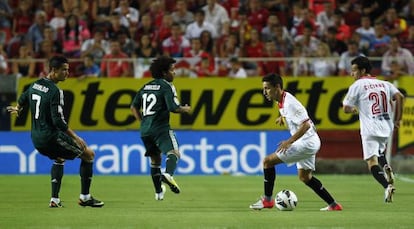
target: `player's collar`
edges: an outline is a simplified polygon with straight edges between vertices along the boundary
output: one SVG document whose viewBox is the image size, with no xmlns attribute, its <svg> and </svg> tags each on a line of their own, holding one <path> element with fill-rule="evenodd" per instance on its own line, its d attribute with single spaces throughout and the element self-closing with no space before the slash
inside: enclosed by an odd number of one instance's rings
<svg viewBox="0 0 414 229">
<path fill-rule="evenodd" d="M 361 76 L 360 79 L 376 79 L 376 76 L 368 75 L 363 75 L 365 76 Z"/>
<path fill-rule="evenodd" d="M 284 90 L 281 96 L 281 98 L 282 98 L 280 102 L 278 102 L 279 109 L 282 109 L 283 108 L 285 99 L 286 93 Z"/>
</svg>

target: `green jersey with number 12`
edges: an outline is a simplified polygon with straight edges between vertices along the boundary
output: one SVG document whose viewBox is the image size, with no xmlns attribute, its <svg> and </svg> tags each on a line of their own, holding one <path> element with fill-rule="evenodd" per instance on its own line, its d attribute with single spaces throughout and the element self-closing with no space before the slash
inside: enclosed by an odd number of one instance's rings
<svg viewBox="0 0 414 229">
<path fill-rule="evenodd" d="M 175 88 L 173 84 L 163 79 L 155 79 L 150 82 L 144 85 L 138 92 L 133 100 L 132 104 L 138 111 L 141 110 L 142 112 L 142 119 L 140 131 L 142 136 L 146 136 L 163 131 L 170 129 L 170 113 L 176 110 L 181 105 L 177 97 L 177 93 Z"/>
</svg>

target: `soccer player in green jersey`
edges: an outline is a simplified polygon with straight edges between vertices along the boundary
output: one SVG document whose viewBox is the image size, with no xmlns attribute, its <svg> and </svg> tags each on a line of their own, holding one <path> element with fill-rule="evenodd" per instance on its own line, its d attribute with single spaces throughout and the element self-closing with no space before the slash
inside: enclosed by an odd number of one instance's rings
<svg viewBox="0 0 414 229">
<path fill-rule="evenodd" d="M 177 113 L 190 113 L 191 107 L 187 105 L 181 106 L 177 96 L 176 89 L 172 83 L 175 75 L 174 59 L 169 57 L 162 56 L 153 60 L 150 67 L 151 74 L 154 79 L 143 86 L 137 93 L 131 105 L 131 110 L 134 115 L 141 123 L 140 131 L 142 140 L 146 150 L 145 156 L 151 157 L 151 174 L 155 190 L 155 200 L 163 200 L 165 191 L 165 186 L 161 183 L 163 182 L 170 186 L 171 191 L 177 194 L 180 193 L 180 189 L 173 177 L 180 155 L 176 137 L 170 126 L 170 112 Z M 166 153 L 166 168 L 165 173 L 161 173 L 161 153 Z"/>
<path fill-rule="evenodd" d="M 65 57 L 59 56 L 54 56 L 49 61 L 49 74 L 44 78 L 38 80 L 31 84 L 25 92 L 19 97 L 17 105 L 7 107 L 8 112 L 18 115 L 27 104 L 31 112 L 32 127 L 31 128 L 31 138 L 35 148 L 37 149 L 39 153 L 55 161 L 51 169 L 51 175 L 52 197 L 49 204 L 50 208 L 62 207 L 59 195 L 63 174 L 63 170 L 65 159 L 72 160 L 79 157 L 82 160 L 80 166 L 81 188 L 81 192 L 79 200 L 79 205 L 83 206 L 98 207 L 102 207 L 104 202 L 94 199 L 89 192 L 93 171 L 94 151 L 88 147 L 85 141 L 81 138 L 72 130 L 68 126 L 63 115 L 63 103 L 64 105 L 63 91 L 58 88 L 56 84 L 61 81 L 64 81 L 69 75 L 69 66 L 68 61 Z"/>
</svg>

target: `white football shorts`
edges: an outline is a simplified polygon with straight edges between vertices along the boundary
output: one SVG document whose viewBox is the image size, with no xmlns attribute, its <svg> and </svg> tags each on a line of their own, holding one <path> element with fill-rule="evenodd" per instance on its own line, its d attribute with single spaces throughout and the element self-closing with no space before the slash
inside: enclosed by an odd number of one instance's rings
<svg viewBox="0 0 414 229">
<path fill-rule="evenodd" d="M 282 161 L 289 166 L 296 162 L 297 169 L 313 170 L 314 172 L 315 168 L 315 156 L 319 149 L 321 145 L 320 139 L 316 134 L 315 136 L 309 137 L 305 139 L 300 139 L 295 142 L 287 149 L 285 153 L 275 152 Z"/>
<path fill-rule="evenodd" d="M 379 153 L 385 151 L 388 139 L 387 137 L 367 136 L 361 136 L 363 152 L 363 159 L 366 160 L 372 157 L 372 156 L 376 156 L 379 157 Z"/>
</svg>

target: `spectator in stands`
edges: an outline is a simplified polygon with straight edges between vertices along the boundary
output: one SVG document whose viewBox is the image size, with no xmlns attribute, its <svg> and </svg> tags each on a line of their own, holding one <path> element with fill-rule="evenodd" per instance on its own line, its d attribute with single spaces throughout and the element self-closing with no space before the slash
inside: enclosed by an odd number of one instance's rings
<svg viewBox="0 0 414 229">
<path fill-rule="evenodd" d="M 321 42 L 320 44 L 319 42 L 318 49 L 316 55 L 316 59 L 312 60 L 311 64 L 310 65 L 310 75 L 318 77 L 327 77 L 336 75 L 336 62 L 330 57 L 332 57 L 329 46 L 325 43 Z"/>
<path fill-rule="evenodd" d="M 99 66 L 94 59 L 94 56 L 90 54 L 89 54 L 82 57 L 83 61 L 83 62 L 77 69 L 77 75 L 79 80 L 80 80 L 91 77 L 95 78 L 100 77 L 100 71 L 101 71 Z"/>
<path fill-rule="evenodd" d="M 0 29 L 10 29 L 13 16 L 13 12 L 7 0 L 0 0 Z"/>
<path fill-rule="evenodd" d="M 194 17 L 193 13 L 188 10 L 187 7 L 187 0 L 177 0 L 176 2 L 176 6 L 175 10 L 172 13 L 172 18 L 174 22 L 180 24 L 181 28 L 181 31 L 186 31 L 186 27 L 191 23 L 194 21 Z"/>
<path fill-rule="evenodd" d="M 54 12 L 55 8 L 53 0 L 42 0 L 40 6 L 38 6 L 36 10 L 41 10 L 45 12 L 46 14 L 47 21 L 50 22 L 50 21 L 54 16 Z M 36 1 L 29 0 L 33 3 L 31 4 L 35 4 Z M 61 2 L 60 0 L 59 3 Z M 63 6 L 62 7 L 63 9 Z M 64 10 L 63 11 L 64 13 Z"/>
<path fill-rule="evenodd" d="M 303 47 L 300 45 L 295 45 L 293 49 L 293 53 L 292 54 L 294 58 L 293 60 L 289 61 L 289 69 L 291 73 L 291 75 L 295 77 L 300 76 L 305 76 L 309 75 L 309 66 L 307 58 L 303 56 Z"/>
<path fill-rule="evenodd" d="M 371 21 L 371 20 L 369 16 L 365 15 L 364 14 L 361 18 L 361 26 L 356 29 L 355 31 L 361 35 L 363 39 L 369 39 L 374 36 L 375 36 L 375 30 L 373 26 L 372 28 Z"/>
<path fill-rule="evenodd" d="M 249 0 L 247 6 L 247 16 L 249 25 L 250 25 L 255 29 L 260 32 L 266 25 L 269 15 L 269 11 L 265 8 L 263 7 L 262 2 L 261 0 Z"/>
<path fill-rule="evenodd" d="M 318 34 L 316 33 L 318 29 L 315 21 L 312 14 L 308 8 L 299 6 L 300 14 L 299 22 L 294 22 L 297 23 L 291 29 L 290 33 L 292 37 L 295 37 L 304 33 L 305 27 L 309 27 L 309 25 L 312 29 L 312 35 L 315 36 Z M 297 6 L 294 8 L 298 8 Z"/>
<path fill-rule="evenodd" d="M 279 38 L 281 39 L 279 40 L 284 40 L 288 38 L 290 38 L 290 36 L 289 32 L 286 27 L 281 24 L 280 23 L 278 17 L 275 15 L 270 15 L 267 22 L 266 26 L 262 29 L 261 34 L 261 40 L 265 42 L 269 40 L 274 40 L 278 39 L 278 36 L 283 36 Z M 280 31 L 276 31 L 277 29 L 281 29 L 281 34 Z"/>
<path fill-rule="evenodd" d="M 166 39 L 171 36 L 172 24 L 174 23 L 172 19 L 171 14 L 165 13 L 163 16 L 161 25 L 158 27 L 157 28 L 157 43 L 161 43 Z M 180 31 L 182 31 L 181 28 Z"/>
<path fill-rule="evenodd" d="M 402 17 L 406 19 L 408 25 L 414 25 L 414 0 L 410 0 L 403 8 L 401 14 Z"/>
<path fill-rule="evenodd" d="M 138 24 L 139 18 L 139 12 L 138 10 L 134 8 L 129 6 L 129 0 L 120 0 L 119 3 L 119 7 L 118 7 L 113 11 L 120 15 L 121 24 L 130 30 L 130 34 L 134 34 Z"/>
<path fill-rule="evenodd" d="M 215 68 L 211 61 L 211 57 L 209 54 L 205 53 L 204 52 L 201 56 L 201 60 L 193 69 L 197 77 L 205 77 L 216 76 L 216 73 Z"/>
<path fill-rule="evenodd" d="M 171 32 L 171 36 L 162 42 L 162 45 L 163 55 L 173 57 L 183 57 L 184 53 L 189 50 L 191 46 L 190 42 L 187 38 L 182 35 L 180 26 L 178 23 L 174 23 L 172 26 Z"/>
<path fill-rule="evenodd" d="M 351 61 L 357 57 L 360 56 L 364 56 L 364 54 L 358 50 L 358 45 L 359 44 L 354 41 L 350 41 L 347 45 L 347 51 L 343 52 L 340 57 L 340 59 L 338 63 L 338 75 L 341 76 L 346 76 L 350 75 L 351 67 Z"/>
<path fill-rule="evenodd" d="M 294 41 L 295 45 L 299 45 L 303 48 L 302 52 L 305 57 L 310 57 L 315 56 L 316 53 L 318 49 L 318 46 L 320 42 L 320 40 L 313 35 L 313 26 L 310 24 L 306 24 L 304 25 L 303 34 L 299 35 L 294 38 Z"/>
<path fill-rule="evenodd" d="M 158 49 L 153 47 L 151 43 L 151 39 L 149 34 L 143 34 L 140 41 L 132 54 L 133 60 L 133 64 L 134 76 L 135 78 L 150 77 L 151 75 L 149 68 L 151 64 L 151 60 L 154 58 L 158 57 L 160 54 Z"/>
<path fill-rule="evenodd" d="M 398 79 L 402 76 L 406 76 L 409 74 L 403 70 L 402 71 L 402 66 L 396 61 L 392 61 L 390 65 L 390 70 L 389 74 L 385 75 L 384 74 L 385 80 L 392 82 L 395 86 L 398 86 Z"/>
<path fill-rule="evenodd" d="M 12 73 L 18 77 L 34 77 L 35 75 L 35 69 L 36 65 L 35 61 L 32 57 L 31 55 L 31 51 L 28 46 L 24 45 L 21 45 L 19 49 L 19 56 L 18 56 L 16 61 L 12 63 Z"/>
<path fill-rule="evenodd" d="M 118 38 L 117 37 L 117 33 L 120 31 L 124 31 L 130 35 L 131 34 L 129 29 L 123 25 L 121 23 L 121 16 L 119 13 L 115 12 L 111 15 L 110 26 L 107 30 L 107 33 L 106 38 L 110 40 Z"/>
<path fill-rule="evenodd" d="M 217 0 L 207 0 L 207 5 L 202 8 L 203 11 L 204 9 L 205 15 L 205 20 L 213 25 L 216 29 L 216 33 L 220 35 L 221 36 L 225 36 L 229 34 L 229 25 L 230 21 L 228 13 L 224 7 L 218 3 L 217 4 Z"/>
<path fill-rule="evenodd" d="M 399 39 L 395 36 L 394 35 L 391 39 L 389 48 L 384 54 L 382 58 L 382 62 L 381 67 L 383 76 L 384 75 L 391 75 L 391 62 L 396 61 L 400 67 L 401 71 L 408 73 L 408 75 L 414 75 L 414 62 L 413 55 L 408 49 L 402 48 L 400 46 Z"/>
<path fill-rule="evenodd" d="M 83 17 L 88 14 L 89 8 L 89 0 L 60 0 L 60 1 L 62 4 L 66 17 L 72 14 L 76 14 L 79 18 L 80 19 L 84 19 Z M 77 13 L 75 12 L 78 11 Z"/>
<path fill-rule="evenodd" d="M 249 42 L 242 47 L 241 47 L 243 52 L 242 56 L 252 58 L 258 58 L 263 56 L 264 47 L 264 43 L 261 41 L 259 32 L 255 29 L 252 29 L 250 34 L 251 38 Z M 247 71 L 249 75 L 249 76 L 253 76 L 258 75 L 259 71 L 258 67 L 258 63 L 253 61 L 245 61 L 244 63 L 244 67 Z"/>
<path fill-rule="evenodd" d="M 376 22 L 374 26 L 375 32 L 375 36 L 371 38 L 370 43 L 369 56 L 376 57 L 382 57 L 385 53 L 387 50 L 391 40 L 391 37 L 386 34 L 385 28 L 382 22 Z M 379 74 L 381 70 L 381 61 L 379 60 L 375 60 L 375 59 L 371 61 L 373 69 L 372 68 L 373 74 Z"/>
<path fill-rule="evenodd" d="M 117 77 L 130 77 L 132 76 L 130 67 L 130 63 L 125 59 L 129 56 L 121 51 L 121 46 L 118 40 L 112 40 L 110 43 L 111 51 L 110 53 L 105 55 L 102 60 L 101 65 L 101 76 L 104 77 L 112 78 Z"/>
<path fill-rule="evenodd" d="M 205 20 L 205 12 L 201 9 L 195 12 L 195 21 L 187 26 L 185 33 L 185 38 L 190 39 L 200 37 L 201 32 L 205 30 L 209 31 L 212 34 L 213 38 L 217 38 L 217 35 L 216 30 L 213 25 Z"/>
<path fill-rule="evenodd" d="M 351 29 L 349 25 L 345 24 L 344 18 L 343 17 L 343 13 L 338 10 L 336 10 L 333 19 L 334 19 L 333 24 L 334 22 L 334 28 L 335 26 L 337 30 L 336 39 L 342 41 L 347 42 L 351 37 Z"/>
<path fill-rule="evenodd" d="M 200 38 L 194 38 L 190 41 L 191 43 L 191 48 L 185 51 L 184 54 L 184 59 L 182 59 L 175 64 L 176 70 L 176 74 L 180 76 L 186 76 L 193 77 L 197 75 L 195 71 L 196 71 L 196 66 L 200 65 L 201 63 L 202 56 L 206 57 L 207 56 L 208 57 L 210 62 L 215 60 L 215 59 L 202 49 L 201 44 Z"/>
<path fill-rule="evenodd" d="M 258 67 L 259 67 L 258 71 L 259 75 L 266 75 L 272 73 L 278 74 L 281 75 L 286 75 L 286 64 L 284 60 L 282 59 L 278 59 L 280 60 L 262 61 L 258 62 Z M 277 50 L 276 47 L 275 43 L 273 40 L 269 40 L 265 42 L 264 52 L 262 56 L 262 57 L 269 58 L 282 58 L 284 57 L 283 53 Z"/>
<path fill-rule="evenodd" d="M 50 21 L 49 22 L 53 29 L 59 33 L 65 28 L 66 24 L 66 19 L 64 11 L 62 6 L 59 6 L 54 9 L 54 15 Z"/>
<path fill-rule="evenodd" d="M 88 28 L 79 25 L 79 20 L 77 16 L 72 14 L 66 18 L 67 22 L 63 31 L 62 37 L 63 45 L 63 52 L 66 57 L 80 57 L 81 50 L 81 46 L 83 42 L 90 38 L 90 32 Z"/>
<path fill-rule="evenodd" d="M 347 50 L 347 46 L 345 42 L 341 40 L 337 40 L 336 37 L 337 33 L 337 29 L 334 27 L 329 27 L 326 34 L 325 35 L 322 40 L 323 41 L 329 45 L 332 55 L 336 56 L 340 56 L 341 54 Z"/>
<path fill-rule="evenodd" d="M 33 14 L 30 7 L 30 2 L 27 0 L 20 0 L 19 2 L 18 9 L 16 9 L 13 13 L 12 34 L 14 37 L 19 36 L 19 37 L 24 36 L 26 35 L 29 29 L 33 22 Z"/>
<path fill-rule="evenodd" d="M 228 75 L 228 77 L 233 78 L 247 78 L 248 75 L 246 71 L 243 67 L 242 63 L 239 61 L 237 57 L 232 57 L 230 60 L 230 67 Z"/>
<path fill-rule="evenodd" d="M 408 34 L 408 28 L 406 20 L 402 18 L 397 15 L 397 11 L 396 9 L 391 7 L 386 10 L 384 24 L 387 35 L 392 36 L 406 37 Z"/>
<path fill-rule="evenodd" d="M 116 7 L 117 7 L 116 2 L 115 0 L 96 0 L 92 2 L 91 19 L 93 28 L 94 27 L 101 27 L 99 26 L 109 27 L 111 19 L 111 15 L 113 14 Z"/>
<path fill-rule="evenodd" d="M 123 52 L 129 56 L 127 57 L 131 57 L 134 50 L 136 46 L 134 40 L 130 39 L 125 31 L 119 31 L 117 34 L 117 40 L 119 41 L 121 48 L 122 52 Z"/>
<path fill-rule="evenodd" d="M 110 53 L 110 43 L 105 39 L 104 34 L 104 30 L 98 28 L 94 33 L 92 38 L 88 39 L 84 41 L 81 47 L 81 57 L 84 57 L 89 55 L 93 56 L 94 61 L 96 61 L 99 66 L 104 55 Z"/>
<path fill-rule="evenodd" d="M 162 46 L 161 40 L 159 45 L 157 39 L 157 34 L 154 26 L 153 25 L 151 16 L 147 13 L 142 16 L 142 17 L 137 29 L 136 33 L 135 33 L 133 38 L 136 43 L 139 43 L 141 39 L 141 36 L 146 35 L 148 35 L 151 41 L 151 45 L 155 48 L 157 48 L 160 46 Z"/>
<path fill-rule="evenodd" d="M 225 38 L 219 46 L 218 51 L 218 55 L 220 58 L 217 63 L 217 74 L 220 76 L 226 76 L 229 69 L 230 63 L 230 59 L 234 57 L 241 57 L 241 51 L 238 43 L 238 34 L 232 33 L 225 37 Z"/>
<path fill-rule="evenodd" d="M 352 41 L 358 44 L 358 50 L 362 53 L 367 56 L 368 55 L 370 42 L 368 39 L 363 39 L 359 33 L 355 32 L 354 32 L 351 37 L 350 41 L 348 43 Z"/>
<path fill-rule="evenodd" d="M 325 1 L 323 5 L 325 5 L 324 6 L 323 10 L 319 12 L 316 16 L 316 21 L 318 25 L 318 33 L 317 31 L 318 36 L 322 36 L 325 34 L 326 34 L 328 28 L 332 26 L 334 26 L 334 22 L 335 8 L 333 3 L 329 1 Z"/>
<path fill-rule="evenodd" d="M 408 29 L 408 33 L 407 37 L 401 38 L 400 41 L 401 47 L 408 49 L 413 55 L 414 53 L 414 24 L 411 24 Z M 412 1 L 413 3 L 414 1 L 414 0 Z"/>
<path fill-rule="evenodd" d="M 30 50 L 37 52 L 36 47 L 40 46 L 39 45 L 43 40 L 43 31 L 45 27 L 49 25 L 46 18 L 46 13 L 43 11 L 37 11 L 35 14 L 34 24 L 31 25 L 26 36 L 26 41 L 28 44 L 30 48 Z"/>
<path fill-rule="evenodd" d="M 216 39 L 214 39 L 210 31 L 205 30 L 201 32 L 200 37 L 201 46 L 202 50 L 203 50 L 208 53 L 212 56 L 216 56 L 217 50 L 216 43 Z"/>
<path fill-rule="evenodd" d="M 44 27 L 43 32 L 43 41 L 50 41 L 52 45 L 53 51 L 56 54 L 61 54 L 63 53 L 63 49 L 61 41 L 57 38 L 58 36 L 56 31 L 49 25 L 48 25 Z M 36 47 L 36 50 L 39 50 L 40 48 L 41 47 Z"/>
<path fill-rule="evenodd" d="M 156 1 L 152 1 L 149 6 L 148 14 L 150 15 L 154 26 L 157 28 L 159 28 L 162 24 L 165 12 L 165 6 L 164 2 Z"/>
<path fill-rule="evenodd" d="M 280 24 L 276 24 L 274 30 L 274 35 L 275 33 L 274 39 L 271 39 L 275 42 L 276 48 L 277 50 L 283 53 L 284 56 L 291 56 L 293 48 L 294 43 L 292 38 L 285 27 Z"/>
<path fill-rule="evenodd" d="M 391 6 L 392 1 L 374 0 L 365 0 L 361 2 L 362 15 L 368 15 L 370 18 L 372 22 L 382 21 L 384 16 L 384 12 Z"/>
</svg>

